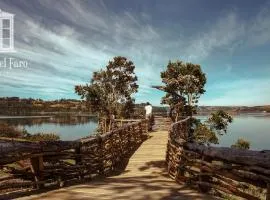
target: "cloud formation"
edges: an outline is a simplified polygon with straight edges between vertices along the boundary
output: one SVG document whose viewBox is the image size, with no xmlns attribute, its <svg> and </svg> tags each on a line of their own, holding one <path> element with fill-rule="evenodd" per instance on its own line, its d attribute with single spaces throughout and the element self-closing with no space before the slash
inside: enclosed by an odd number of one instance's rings
<svg viewBox="0 0 270 200">
<path fill-rule="evenodd" d="M 146 12 L 152 6 L 139 1 L 136 5 L 142 9 L 134 9 L 122 6 L 122 1 L 115 1 L 114 5 L 106 1 L 44 0 L 28 0 L 19 1 L 12 0 L 0 2 L 1 9 L 15 14 L 15 47 L 17 52 L 13 54 L 1 54 L 0 59 L 9 56 L 29 61 L 29 69 L 0 70 L 0 86 L 1 96 L 18 96 L 50 99 L 61 98 L 78 98 L 74 93 L 74 85 L 86 83 L 90 80 L 92 72 L 104 67 L 109 60 L 118 55 L 126 56 L 135 63 L 140 86 L 139 92 L 136 96 L 138 102 L 151 101 L 155 104 L 159 104 L 162 93 L 152 89 L 151 85 L 161 84 L 160 75 L 169 60 L 181 59 L 201 64 L 211 78 L 221 78 L 214 72 L 222 70 L 229 75 L 235 71 L 235 64 L 232 60 L 236 59 L 235 54 L 242 53 L 251 49 L 267 45 L 269 50 L 270 34 L 270 3 L 258 7 L 258 11 L 249 19 L 244 18 L 239 15 L 237 9 L 224 10 L 214 18 L 210 18 L 197 24 L 194 22 L 193 29 L 186 24 L 181 24 L 181 20 L 174 17 L 170 20 L 160 17 L 161 8 L 157 7 L 150 12 Z M 229 85 L 224 91 L 223 95 L 215 95 L 215 91 L 209 90 L 211 98 L 204 99 L 204 104 L 229 104 L 233 102 L 229 97 L 235 93 Z M 212 63 L 217 53 L 220 58 L 221 65 L 227 65 L 224 69 L 213 64 Z M 249 100 L 241 100 L 239 95 L 239 103 L 252 104 Z M 248 84 L 255 85 L 244 77 L 238 77 Z M 265 103 L 270 100 L 270 96 L 264 95 Z M 166 9 L 167 17 L 170 17 L 170 11 Z M 259 79 L 262 83 L 266 83 L 264 79 Z M 246 97 L 244 91 L 241 96 Z M 240 86 L 239 82 L 233 83 Z M 227 81 L 221 79 L 222 83 Z M 264 65 L 269 66 L 269 62 Z M 255 86 L 260 87 L 260 83 Z"/>
</svg>

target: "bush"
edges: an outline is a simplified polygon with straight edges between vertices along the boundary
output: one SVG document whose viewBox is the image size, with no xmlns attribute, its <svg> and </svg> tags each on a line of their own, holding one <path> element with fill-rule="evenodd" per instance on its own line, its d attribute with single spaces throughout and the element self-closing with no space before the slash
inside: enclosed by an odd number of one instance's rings
<svg viewBox="0 0 270 200">
<path fill-rule="evenodd" d="M 195 130 L 194 132 L 194 136 L 197 143 L 198 142 L 200 144 L 205 144 L 210 145 L 210 143 L 217 144 L 218 144 L 218 138 L 214 131 L 213 131 L 210 129 L 204 124 L 198 124 L 198 125 Z"/>
<path fill-rule="evenodd" d="M 29 135 L 24 139 L 26 139 L 32 141 L 55 141 L 60 140 L 60 139 L 59 135 L 57 135 L 54 133 L 35 133 L 37 134 Z"/>
<path fill-rule="evenodd" d="M 218 110 L 218 111 L 211 113 L 207 120 L 203 123 L 200 122 L 200 120 L 194 120 L 192 121 L 192 125 L 194 128 L 194 137 L 195 141 L 201 144 L 205 144 L 210 145 L 211 143 L 214 144 L 218 144 L 219 140 L 218 136 L 221 136 L 227 133 L 227 129 L 229 124 L 233 121 L 233 119 L 229 114 L 222 110 Z"/>
<path fill-rule="evenodd" d="M 7 125 L 9 124 L 4 123 L 0 123 L 0 137 L 18 138 L 22 138 L 23 136 L 23 132 L 18 129 L 18 128 L 11 126 Z"/>
<path fill-rule="evenodd" d="M 233 148 L 244 149 L 249 149 L 250 147 L 250 142 L 245 140 L 246 139 L 240 138 L 236 141 L 236 143 L 230 146 Z"/>
<path fill-rule="evenodd" d="M 227 129 L 229 124 L 232 123 L 233 119 L 229 114 L 222 110 L 218 110 L 218 111 L 211 113 L 209 118 L 208 118 L 206 122 L 210 128 L 211 130 L 215 130 L 218 135 L 224 135 L 222 134 L 227 133 Z"/>
<path fill-rule="evenodd" d="M 31 135 L 33 134 L 28 133 L 26 129 L 21 130 L 15 127 L 9 125 L 5 123 L 0 123 L 0 137 L 17 138 L 19 138 L 28 140 L 33 141 L 56 141 L 60 139 L 60 137 L 54 133 L 38 133 Z"/>
</svg>

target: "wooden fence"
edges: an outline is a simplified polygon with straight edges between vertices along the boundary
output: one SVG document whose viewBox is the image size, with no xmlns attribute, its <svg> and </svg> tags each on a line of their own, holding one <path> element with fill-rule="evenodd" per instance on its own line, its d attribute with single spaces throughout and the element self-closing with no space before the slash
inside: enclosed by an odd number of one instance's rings
<svg viewBox="0 0 270 200">
<path fill-rule="evenodd" d="M 80 182 L 84 180 L 88 180 L 96 176 L 107 176 L 113 173 L 120 173 L 125 167 L 129 159 L 143 141 L 147 138 L 148 123 L 147 119 L 135 122 L 130 122 L 117 129 L 99 136 L 95 136 L 74 141 L 38 142 L 32 142 L 21 140 L 14 140 L 0 137 L 0 194 L 17 191 L 26 190 L 34 190 L 42 188 L 56 187 L 71 183 Z"/>
<path fill-rule="evenodd" d="M 103 134 L 104 133 L 108 132 L 114 129 L 119 129 L 117 128 L 124 126 L 122 125 L 128 124 L 134 122 L 138 122 L 142 120 L 140 119 L 117 119 L 103 118 L 99 118 L 98 124 L 99 130 L 99 132 Z"/>
<path fill-rule="evenodd" d="M 217 194 L 223 195 L 227 194 L 253 200 L 262 199 L 270 200 L 270 151 L 266 150 L 262 151 L 244 150 L 221 147 L 210 147 L 198 144 L 191 139 L 189 130 L 190 118 L 174 123 L 171 127 L 167 146 L 166 160 L 168 167 L 168 172 L 171 177 L 177 181 L 182 182 L 196 186 L 203 192 L 213 191 Z"/>
</svg>

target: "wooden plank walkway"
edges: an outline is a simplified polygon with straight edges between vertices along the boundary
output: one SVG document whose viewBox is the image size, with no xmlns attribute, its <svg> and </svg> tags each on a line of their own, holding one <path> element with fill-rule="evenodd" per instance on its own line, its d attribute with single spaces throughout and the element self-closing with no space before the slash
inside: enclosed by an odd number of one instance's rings
<svg viewBox="0 0 270 200">
<path fill-rule="evenodd" d="M 33 200 L 37 199 L 48 200 L 90 200 L 128 200 L 126 199 L 135 200 L 183 200 L 215 199 L 214 198 L 201 194 L 182 185 L 177 184 L 176 182 L 168 177 L 164 163 L 168 131 L 158 131 L 150 133 L 150 138 L 144 142 L 131 158 L 125 171 L 120 175 L 99 180 L 92 181 L 88 183 L 64 188 L 37 195 L 33 195 L 29 197 L 19 198 L 22 200 Z"/>
</svg>

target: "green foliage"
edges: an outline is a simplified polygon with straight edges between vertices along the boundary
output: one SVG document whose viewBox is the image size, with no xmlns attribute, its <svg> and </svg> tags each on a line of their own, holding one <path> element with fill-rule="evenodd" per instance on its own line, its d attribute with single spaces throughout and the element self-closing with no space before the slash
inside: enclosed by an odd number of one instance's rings
<svg viewBox="0 0 270 200">
<path fill-rule="evenodd" d="M 178 121 L 179 117 L 184 117 L 191 116 L 191 118 L 193 114 L 196 114 L 197 104 L 200 97 L 205 92 L 204 87 L 206 83 L 206 76 L 201 69 L 200 65 L 189 63 L 185 63 L 181 61 L 174 62 L 170 62 L 168 63 L 166 71 L 162 72 L 161 73 L 162 82 L 166 85 L 165 86 L 155 87 L 166 92 L 166 95 L 162 99 L 162 104 L 166 104 L 170 106 L 170 115 L 173 121 Z M 204 144 L 209 144 L 211 143 L 218 144 L 218 137 L 226 133 L 228 125 L 233 121 L 232 117 L 221 109 L 216 112 L 211 114 L 209 118 L 203 123 L 197 120 L 192 120 L 190 130 L 192 134 L 192 138 L 198 142 Z"/>
<path fill-rule="evenodd" d="M 210 145 L 210 143 L 217 144 L 218 144 L 218 138 L 216 134 L 213 130 L 209 129 L 206 124 L 199 123 L 195 130 L 194 131 L 194 137 L 195 141 L 199 143 L 200 144 L 205 144 Z"/>
<path fill-rule="evenodd" d="M 206 75 L 202 71 L 200 65 L 189 63 L 185 63 L 181 61 L 177 61 L 175 62 L 170 62 L 168 63 L 166 71 L 162 72 L 161 73 L 162 82 L 166 85 L 162 87 L 162 90 L 166 92 L 166 95 L 162 99 L 162 104 L 166 104 L 170 106 L 171 112 L 171 116 L 173 121 L 177 121 L 179 116 L 192 116 L 192 114 L 196 112 L 196 105 L 200 96 L 205 92 L 204 87 L 206 80 Z"/>
<path fill-rule="evenodd" d="M 239 138 L 236 142 L 235 144 L 231 145 L 232 148 L 245 149 L 249 149 L 250 147 L 250 142 L 242 138 Z"/>
<path fill-rule="evenodd" d="M 71 99 L 67 99 L 53 100 L 45 101 L 41 99 L 36 99 L 28 98 L 28 99 L 16 97 L 0 97 L 0 114 L 3 115 L 30 115 L 35 114 L 39 112 L 67 112 L 72 111 L 89 112 L 89 108 L 88 110 L 84 101 Z"/>
<path fill-rule="evenodd" d="M 132 98 L 128 100 L 127 101 L 123 106 L 121 110 L 121 117 L 126 118 L 132 118 L 134 116 L 135 110 L 135 99 Z"/>
<path fill-rule="evenodd" d="M 35 133 L 35 134 L 27 136 L 25 139 L 32 141 L 56 141 L 60 140 L 60 139 L 59 135 L 57 135 L 54 133 Z"/>
<path fill-rule="evenodd" d="M 24 134 L 24 133 L 19 130 L 18 128 L 11 126 L 7 125 L 9 124 L 4 123 L 0 123 L 0 137 L 18 138 L 22 138 Z"/>
<path fill-rule="evenodd" d="M 219 135 L 222 135 L 227 132 L 227 128 L 230 122 L 231 124 L 233 120 L 233 119 L 229 114 L 222 110 L 218 110 L 218 111 L 211 113 L 210 116 L 206 122 L 206 124 L 208 124 L 211 130 L 215 130 Z"/>
<path fill-rule="evenodd" d="M 124 113 L 125 115 L 124 109 L 130 108 L 134 101 L 131 96 L 138 90 L 137 79 L 134 72 L 135 67 L 132 61 L 126 60 L 128 59 L 124 57 L 118 56 L 119 57 L 114 57 L 113 61 L 109 61 L 108 65 L 107 65 L 105 70 L 101 70 L 97 72 L 94 72 L 90 84 L 83 85 L 79 85 L 75 86 L 75 91 L 81 98 L 86 100 L 92 111 L 99 113 L 100 116 L 109 118 L 112 115 L 119 116 Z"/>
<path fill-rule="evenodd" d="M 0 126 L 0 137 L 17 138 L 24 139 L 32 141 L 55 141 L 60 139 L 61 138 L 57 135 L 53 133 L 38 133 L 31 135 L 33 134 L 28 133 L 25 129 L 21 130 L 15 127 L 9 125 L 5 123 L 1 123 Z"/>
<path fill-rule="evenodd" d="M 233 121 L 233 118 L 227 113 L 221 110 L 219 110 L 215 112 L 210 114 L 209 118 L 203 123 L 197 121 L 192 124 L 195 126 L 194 133 L 194 138 L 198 143 L 210 145 L 211 143 L 215 144 L 219 144 L 219 140 L 218 136 L 220 136 L 225 135 L 223 134 L 227 132 L 228 125 Z"/>
</svg>

